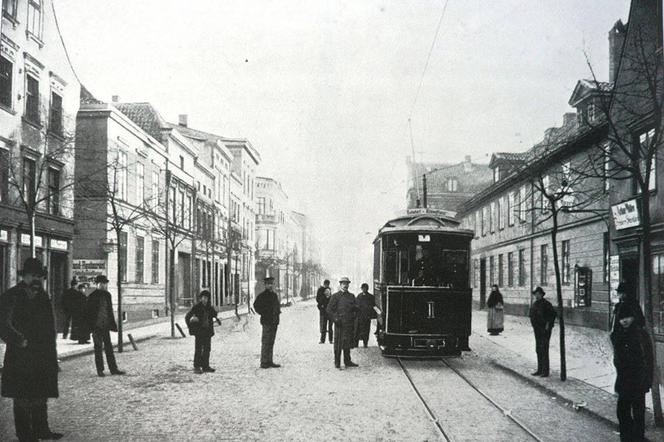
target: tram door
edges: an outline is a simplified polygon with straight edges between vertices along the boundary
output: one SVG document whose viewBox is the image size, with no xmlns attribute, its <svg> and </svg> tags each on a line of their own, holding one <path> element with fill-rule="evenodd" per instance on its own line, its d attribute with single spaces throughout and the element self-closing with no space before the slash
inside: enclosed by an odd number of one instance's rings
<svg viewBox="0 0 664 442">
<path fill-rule="evenodd" d="M 481 257 L 480 262 L 479 276 L 480 282 L 479 280 L 480 288 L 479 286 L 480 291 L 479 308 L 482 309 L 485 307 L 486 301 L 486 259 Z"/>
</svg>

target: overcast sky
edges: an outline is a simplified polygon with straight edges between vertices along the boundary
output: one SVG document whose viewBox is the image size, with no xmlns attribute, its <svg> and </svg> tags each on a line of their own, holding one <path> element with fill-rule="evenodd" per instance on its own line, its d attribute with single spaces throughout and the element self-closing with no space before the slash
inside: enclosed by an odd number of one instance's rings
<svg viewBox="0 0 664 442">
<path fill-rule="evenodd" d="M 406 182 L 405 158 L 411 151 L 407 120 L 411 112 L 415 149 L 424 160 L 458 162 L 467 154 L 477 161 L 487 162 L 492 151 L 522 151 L 538 140 L 545 128 L 560 124 L 576 79 L 589 76 L 583 52 L 587 51 L 603 80 L 608 77 L 608 31 L 619 17 L 626 21 L 630 0 L 450 0 L 416 105 L 412 106 L 445 0 L 199 0 L 177 1 L 155 0 L 54 0 L 63 35 L 79 78 L 99 98 L 107 100 L 116 93 L 124 101 L 151 101 L 169 121 L 177 122 L 177 114 L 188 113 L 190 126 L 226 135 L 249 138 L 263 157 L 260 173 L 281 180 L 295 207 L 309 214 L 330 244 L 345 236 L 351 242 L 367 242 L 394 210 L 405 206 Z"/>
</svg>

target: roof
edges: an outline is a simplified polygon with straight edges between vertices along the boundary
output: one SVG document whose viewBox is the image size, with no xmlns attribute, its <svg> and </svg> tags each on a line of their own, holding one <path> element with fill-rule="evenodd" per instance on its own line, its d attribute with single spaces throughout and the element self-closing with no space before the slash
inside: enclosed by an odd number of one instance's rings
<svg viewBox="0 0 664 442">
<path fill-rule="evenodd" d="M 573 107 L 577 105 L 581 101 L 594 93 L 610 93 L 613 88 L 613 83 L 607 82 L 602 82 L 591 79 L 580 79 L 577 83 L 571 96 L 568 102 Z"/>
<path fill-rule="evenodd" d="M 251 156 L 255 159 L 256 163 L 260 163 L 260 155 L 247 139 L 243 138 L 234 138 L 226 137 L 186 126 L 170 123 L 166 123 L 168 126 L 177 130 L 187 137 L 201 140 L 205 140 L 217 142 L 218 141 L 225 145 L 229 149 L 237 144 L 241 145 L 247 149 Z"/>
<path fill-rule="evenodd" d="M 92 94 L 85 86 L 81 84 L 80 93 L 80 104 L 104 104 L 104 102 L 95 98 Z"/>
<path fill-rule="evenodd" d="M 162 129 L 169 128 L 168 124 L 161 116 L 151 103 L 145 102 L 140 102 L 138 103 L 112 103 L 116 108 L 155 139 L 161 140 Z"/>
<path fill-rule="evenodd" d="M 495 167 L 496 163 L 502 162 L 513 163 L 520 163 L 526 160 L 528 156 L 527 152 L 497 152 L 493 153 L 488 167 L 491 168 Z"/>
<path fill-rule="evenodd" d="M 467 229 L 459 229 L 460 222 L 454 218 L 433 213 L 414 213 L 407 215 L 402 215 L 387 222 L 379 231 L 378 236 L 388 233 L 410 232 L 411 233 L 419 232 L 434 233 L 454 233 L 465 236 L 473 236 L 474 232 Z"/>
</svg>

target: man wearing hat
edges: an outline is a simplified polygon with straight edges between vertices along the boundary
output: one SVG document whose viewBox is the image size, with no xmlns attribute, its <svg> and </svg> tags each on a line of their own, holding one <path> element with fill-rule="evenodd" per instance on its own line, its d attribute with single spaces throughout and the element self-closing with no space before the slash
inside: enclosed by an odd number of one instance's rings
<svg viewBox="0 0 664 442">
<path fill-rule="evenodd" d="M 95 279 L 98 288 L 90 294 L 87 303 L 86 314 L 89 328 L 92 332 L 94 345 L 95 361 L 98 377 L 104 377 L 104 364 L 102 350 L 106 355 L 106 359 L 110 373 L 113 375 L 122 375 L 126 373 L 118 369 L 116 362 L 110 337 L 110 331 L 117 331 L 117 327 L 112 306 L 111 295 L 107 290 L 109 279 L 104 275 L 98 275 Z"/>
<path fill-rule="evenodd" d="M 326 332 L 330 343 L 333 343 L 333 326 L 332 321 L 327 317 L 326 309 L 331 296 L 330 281 L 325 279 L 322 286 L 318 288 L 316 299 L 319 312 L 319 318 L 320 344 L 325 344 Z"/>
<path fill-rule="evenodd" d="M 549 301 L 544 299 L 545 293 L 543 289 L 538 286 L 533 292 L 537 300 L 531 305 L 529 316 L 534 331 L 536 344 L 536 350 L 538 362 L 537 370 L 531 374 L 534 376 L 548 377 L 550 372 L 549 357 L 549 344 L 552 331 L 557 315 L 552 305 Z"/>
<path fill-rule="evenodd" d="M 279 364 L 274 363 L 273 358 L 273 349 L 280 317 L 280 304 L 278 296 L 273 290 L 274 278 L 269 276 L 264 279 L 265 290 L 257 295 L 253 305 L 254 309 L 261 317 L 260 321 L 262 326 L 261 353 L 261 360 L 260 367 L 265 369 L 270 368 L 279 368 Z"/>
<path fill-rule="evenodd" d="M 213 320 L 217 317 L 218 313 L 210 304 L 211 293 L 207 290 L 203 290 L 199 295 L 199 302 L 193 306 L 191 310 L 186 314 L 185 319 L 190 335 L 195 336 L 194 370 L 196 373 L 209 372 L 215 372 L 215 369 L 211 367 L 209 363 L 211 347 L 211 339 L 214 334 Z"/>
<path fill-rule="evenodd" d="M 353 345 L 355 341 L 355 321 L 358 310 L 356 299 L 354 294 L 348 291 L 350 280 L 346 277 L 342 277 L 339 281 L 341 290 L 332 295 L 328 304 L 327 309 L 328 315 L 334 323 L 334 332 L 335 336 L 334 343 L 334 355 L 335 367 L 340 369 L 340 362 L 342 350 L 344 355 L 344 363 L 345 367 L 355 367 L 359 366 L 351 361 L 350 349 Z"/>
<path fill-rule="evenodd" d="M 52 307 L 49 298 L 42 285 L 46 272 L 41 262 L 35 258 L 27 258 L 20 273 L 21 281 L 0 296 L 0 338 L 7 343 L 6 347 L 2 377 L 1 393 L 3 397 L 13 398 L 13 405 L 15 429 L 19 441 L 34 441 L 40 439 L 59 439 L 64 435 L 50 431 L 48 423 L 47 398 L 58 398 L 58 368 L 56 346 L 56 337 Z"/>
<path fill-rule="evenodd" d="M 78 281 L 74 275 L 70 283 L 70 287 L 63 292 L 62 297 L 62 304 L 64 316 L 63 335 L 63 339 L 66 339 L 69 333 L 70 327 L 74 314 L 74 312 L 77 307 L 77 303 L 80 299 L 77 289 Z"/>
</svg>

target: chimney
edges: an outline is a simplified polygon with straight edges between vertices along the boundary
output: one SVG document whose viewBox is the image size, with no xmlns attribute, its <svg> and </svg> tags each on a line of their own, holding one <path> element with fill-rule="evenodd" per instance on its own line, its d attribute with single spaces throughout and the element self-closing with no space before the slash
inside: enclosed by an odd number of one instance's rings
<svg viewBox="0 0 664 442">
<path fill-rule="evenodd" d="M 621 20 L 618 20 L 609 32 L 608 36 L 609 42 L 609 82 L 613 83 L 616 77 L 623 45 L 625 40 L 627 28 L 622 22 Z"/>
<path fill-rule="evenodd" d="M 112 103 L 119 103 L 120 101 L 120 97 L 117 95 L 112 95 Z"/>
<path fill-rule="evenodd" d="M 188 115 L 186 114 L 180 114 L 179 116 L 178 125 L 183 127 L 187 127 L 188 125 Z"/>
<path fill-rule="evenodd" d="M 577 121 L 576 113 L 574 112 L 568 112 L 563 115 L 563 127 L 565 127 L 572 124 Z"/>
<path fill-rule="evenodd" d="M 463 167 L 464 172 L 471 172 L 472 170 L 472 164 L 471 157 L 470 155 L 466 155 L 464 158 L 464 162 Z"/>
</svg>

